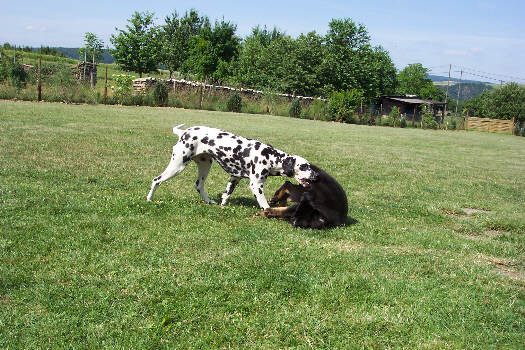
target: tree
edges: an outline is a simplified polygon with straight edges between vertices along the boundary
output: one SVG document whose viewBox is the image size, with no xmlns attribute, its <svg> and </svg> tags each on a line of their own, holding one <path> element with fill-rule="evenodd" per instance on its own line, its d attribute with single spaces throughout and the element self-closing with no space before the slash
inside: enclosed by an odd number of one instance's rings
<svg viewBox="0 0 525 350">
<path fill-rule="evenodd" d="M 525 121 L 525 87 L 521 86 L 514 82 L 510 82 L 495 90 L 491 91 L 488 103 L 488 115 L 490 118 L 513 120 L 521 122 Z"/>
<path fill-rule="evenodd" d="M 354 23 L 351 19 L 332 19 L 329 24 L 329 29 L 325 37 L 326 46 L 322 74 L 325 85 L 325 95 L 332 91 L 338 91 L 356 89 L 361 90 L 365 101 L 369 101 L 382 94 L 389 93 L 396 87 L 395 68 L 386 50 L 381 47 L 372 47 L 370 43 L 370 37 L 364 25 Z"/>
<path fill-rule="evenodd" d="M 399 72 L 398 77 L 399 85 L 398 90 L 401 94 L 414 95 L 420 95 L 421 91 L 426 88 L 428 89 L 428 86 L 432 84 L 431 80 L 427 78 L 428 73 L 428 69 L 423 67 L 420 63 L 408 64 L 404 69 Z"/>
<path fill-rule="evenodd" d="M 226 78 L 223 72 L 230 72 L 229 66 L 238 55 L 240 39 L 235 35 L 236 27 L 234 24 L 224 21 L 216 21 L 213 28 L 207 19 L 203 23 L 198 35 L 191 39 L 189 55 L 183 64 L 181 70 L 186 73 L 192 73 L 199 79 L 206 80 L 211 79 L 215 81 L 220 81 Z"/>
<path fill-rule="evenodd" d="M 173 71 L 178 71 L 184 62 L 188 59 L 191 41 L 198 34 L 201 29 L 203 24 L 207 19 L 199 16 L 196 10 L 192 9 L 180 18 L 175 10 L 172 15 L 165 18 L 165 24 L 161 27 L 162 47 L 162 56 L 161 61 L 169 70 L 171 79 Z"/>
<path fill-rule="evenodd" d="M 135 12 L 128 21 L 130 24 L 126 26 L 127 30 L 119 30 L 119 35 L 112 35 L 110 40 L 116 49 L 110 49 L 110 52 L 113 56 L 118 64 L 125 70 L 137 72 L 141 78 L 143 73 L 148 73 L 156 69 L 160 58 L 159 54 L 161 46 L 159 38 L 159 31 L 153 22 L 154 13 L 145 12 L 143 13 Z"/>
<path fill-rule="evenodd" d="M 103 41 L 94 34 L 90 32 L 85 33 L 84 47 L 79 49 L 79 57 L 82 61 L 86 56 L 91 59 L 93 64 L 103 59 L 103 49 L 104 45 Z"/>
<path fill-rule="evenodd" d="M 488 117 L 489 113 L 488 110 L 490 101 L 491 94 L 489 91 L 485 91 L 480 95 L 476 97 L 470 99 L 461 104 L 462 105 L 462 109 L 468 116 L 475 117 Z"/>
<path fill-rule="evenodd" d="M 368 76 L 366 70 L 366 62 L 367 54 L 371 51 L 369 35 L 364 25 L 354 23 L 350 18 L 344 19 L 332 19 L 329 23 L 329 30 L 325 37 L 326 47 L 326 53 L 323 64 L 323 74 L 327 85 L 327 89 L 334 91 L 357 89 L 363 88 Z"/>
<path fill-rule="evenodd" d="M 444 100 L 445 96 L 443 90 L 434 86 L 432 81 L 428 78 L 427 78 L 429 70 L 419 63 L 408 64 L 404 69 L 400 71 L 397 77 L 399 84 L 397 94 L 416 95 L 423 98 L 438 100 Z"/>
</svg>

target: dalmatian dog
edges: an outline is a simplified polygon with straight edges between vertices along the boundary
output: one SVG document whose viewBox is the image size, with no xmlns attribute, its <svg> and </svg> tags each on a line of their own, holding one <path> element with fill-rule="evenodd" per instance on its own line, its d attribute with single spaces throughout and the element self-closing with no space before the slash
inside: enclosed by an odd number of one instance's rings
<svg viewBox="0 0 525 350">
<path fill-rule="evenodd" d="M 307 160 L 297 155 L 290 155 L 259 141 L 235 135 L 229 132 L 204 126 L 195 126 L 182 130 L 183 123 L 173 128 L 173 132 L 180 138 L 174 146 L 170 162 L 162 174 L 153 179 L 147 200 L 151 201 L 156 189 L 160 184 L 182 172 L 192 159 L 197 165 L 198 171 L 195 187 L 206 203 L 216 204 L 216 202 L 209 198 L 204 189 L 204 184 L 214 159 L 231 177 L 222 196 L 221 206 L 224 206 L 241 178 L 249 178 L 249 187 L 261 208 L 265 209 L 270 208 L 263 190 L 264 183 L 268 176 L 286 176 L 295 178 L 301 185 L 305 186 L 314 181 L 318 175 Z"/>
</svg>

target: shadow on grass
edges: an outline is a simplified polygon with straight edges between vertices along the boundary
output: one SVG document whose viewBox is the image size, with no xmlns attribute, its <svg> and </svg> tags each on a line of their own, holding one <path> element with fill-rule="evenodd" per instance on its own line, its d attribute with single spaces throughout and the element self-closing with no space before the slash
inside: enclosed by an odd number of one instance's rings
<svg viewBox="0 0 525 350">
<path fill-rule="evenodd" d="M 227 205 L 230 204 L 230 205 L 239 206 L 251 207 L 255 207 L 259 208 L 259 205 L 255 198 L 247 197 L 237 197 L 235 198 L 230 198 L 228 201 Z"/>
</svg>

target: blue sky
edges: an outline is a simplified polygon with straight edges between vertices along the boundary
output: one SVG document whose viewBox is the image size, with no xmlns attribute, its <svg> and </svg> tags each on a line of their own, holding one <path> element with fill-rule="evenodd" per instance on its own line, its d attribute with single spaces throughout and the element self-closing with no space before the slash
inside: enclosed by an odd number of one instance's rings
<svg viewBox="0 0 525 350">
<path fill-rule="evenodd" d="M 463 78 L 496 82 L 500 79 L 504 81 L 516 81 L 525 85 L 525 1 L 504 0 L 454 1 L 445 0 L 439 1 L 337 1 L 333 0 L 315 1 L 216 1 L 155 1 L 149 2 L 132 0 L 92 1 L 12 1 L 0 0 L 0 43 L 9 42 L 16 45 L 77 47 L 82 44 L 84 33 L 89 31 L 98 35 L 108 45 L 111 34 L 116 33 L 115 27 L 123 29 L 134 10 L 155 12 L 157 24 L 161 24 L 164 18 L 175 10 L 181 14 L 193 7 L 213 20 L 224 18 L 236 24 L 239 36 L 245 37 L 255 25 L 275 26 L 293 36 L 314 30 L 321 34 L 326 33 L 330 19 L 347 17 L 367 27 L 374 45 L 380 45 L 388 50 L 397 68 L 401 69 L 410 63 L 420 62 L 438 75 L 447 75 L 449 63 L 453 65 L 451 74 L 457 77 L 462 66 L 465 71 Z M 95 9 L 89 13 L 88 6 Z"/>
</svg>

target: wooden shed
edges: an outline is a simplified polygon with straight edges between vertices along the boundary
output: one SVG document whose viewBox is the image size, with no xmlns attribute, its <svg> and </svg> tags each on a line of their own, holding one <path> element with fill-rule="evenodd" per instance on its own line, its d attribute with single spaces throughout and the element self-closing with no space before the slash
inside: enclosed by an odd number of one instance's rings
<svg viewBox="0 0 525 350">
<path fill-rule="evenodd" d="M 381 96 L 378 100 L 378 109 L 381 115 L 388 115 L 394 106 L 398 106 L 401 114 L 407 115 L 408 119 L 416 120 L 420 117 L 422 106 L 427 106 L 436 118 L 436 114 L 442 116 L 445 108 L 445 102 L 427 99 L 423 99 L 419 97 L 409 95 L 407 96 Z"/>
</svg>

